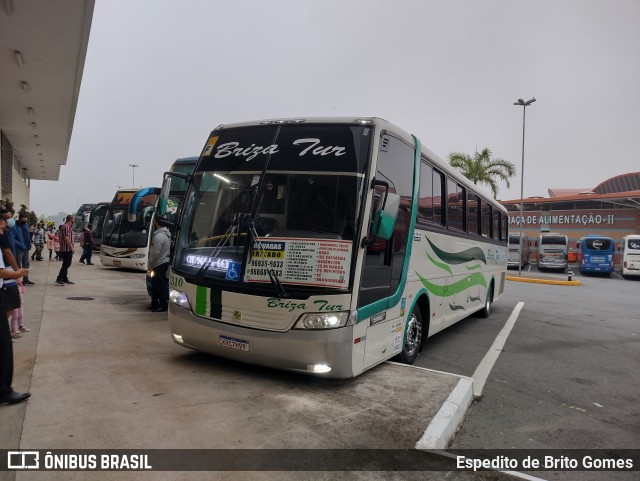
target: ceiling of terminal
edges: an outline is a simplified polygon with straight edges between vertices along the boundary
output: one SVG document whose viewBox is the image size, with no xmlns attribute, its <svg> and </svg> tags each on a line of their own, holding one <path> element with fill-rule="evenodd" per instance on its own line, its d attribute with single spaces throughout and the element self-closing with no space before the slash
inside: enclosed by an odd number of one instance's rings
<svg viewBox="0 0 640 481">
<path fill-rule="evenodd" d="M 60 166 L 66 164 L 93 14 L 94 0 L 0 0 L 0 127 L 10 142 L 28 177 L 32 179 L 59 180 Z"/>
</svg>

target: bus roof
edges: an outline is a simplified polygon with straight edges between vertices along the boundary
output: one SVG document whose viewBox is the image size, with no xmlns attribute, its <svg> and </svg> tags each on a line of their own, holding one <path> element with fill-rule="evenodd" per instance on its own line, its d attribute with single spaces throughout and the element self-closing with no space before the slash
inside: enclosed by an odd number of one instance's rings
<svg viewBox="0 0 640 481">
<path fill-rule="evenodd" d="M 584 236 L 579 240 L 594 239 L 604 239 L 614 241 L 614 239 L 610 237 L 606 236 L 602 236 L 594 234 L 589 234 Z"/>
<path fill-rule="evenodd" d="M 191 157 L 187 157 L 179 158 L 174 161 L 173 165 L 177 165 L 186 164 L 197 163 L 199 157 L 195 156 Z"/>
</svg>

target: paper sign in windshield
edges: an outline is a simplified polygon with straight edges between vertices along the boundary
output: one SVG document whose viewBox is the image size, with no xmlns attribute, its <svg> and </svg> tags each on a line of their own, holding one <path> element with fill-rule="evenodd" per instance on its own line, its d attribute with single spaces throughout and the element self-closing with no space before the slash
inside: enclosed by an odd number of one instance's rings
<svg viewBox="0 0 640 481">
<path fill-rule="evenodd" d="M 349 279 L 352 245 L 352 241 L 332 240 L 321 240 L 297 238 L 270 238 L 254 244 L 244 280 L 248 282 L 270 282 L 269 270 L 279 278 L 280 282 L 289 284 L 338 288 L 347 288 Z"/>
</svg>

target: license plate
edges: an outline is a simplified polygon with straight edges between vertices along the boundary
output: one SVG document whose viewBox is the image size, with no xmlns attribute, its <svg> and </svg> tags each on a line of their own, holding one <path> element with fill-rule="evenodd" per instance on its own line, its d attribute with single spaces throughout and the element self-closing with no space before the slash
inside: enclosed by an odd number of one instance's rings
<svg viewBox="0 0 640 481">
<path fill-rule="evenodd" d="M 250 350 L 248 342 L 244 340 L 225 336 L 219 336 L 219 341 L 222 346 L 238 350 L 244 351 L 248 351 Z"/>
<path fill-rule="evenodd" d="M 113 266 L 114 265 L 120 266 L 121 265 L 121 261 L 118 260 L 114 260 L 113 262 Z"/>
</svg>

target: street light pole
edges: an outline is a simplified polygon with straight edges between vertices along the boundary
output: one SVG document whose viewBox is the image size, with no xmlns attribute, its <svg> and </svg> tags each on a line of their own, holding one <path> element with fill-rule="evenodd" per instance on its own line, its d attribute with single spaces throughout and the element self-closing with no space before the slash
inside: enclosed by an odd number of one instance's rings
<svg viewBox="0 0 640 481">
<path fill-rule="evenodd" d="M 526 102 L 520 98 L 514 103 L 514 105 L 523 107 L 523 123 L 522 146 L 521 176 L 521 188 L 520 211 L 519 234 L 518 261 L 519 261 L 518 268 L 518 275 L 521 276 L 522 262 L 521 263 L 523 243 L 523 219 L 524 221 L 523 210 L 524 198 L 523 193 L 524 171 L 524 159 L 525 135 L 526 106 L 529 106 L 537 100 L 534 97 Z"/>
<path fill-rule="evenodd" d="M 130 167 L 132 167 L 132 187 L 135 187 L 135 168 L 140 166 L 136 164 L 129 164 Z"/>
</svg>

